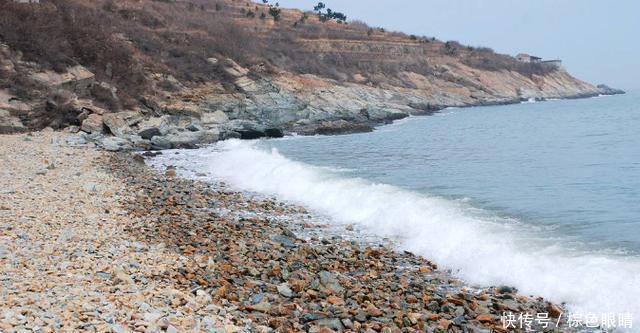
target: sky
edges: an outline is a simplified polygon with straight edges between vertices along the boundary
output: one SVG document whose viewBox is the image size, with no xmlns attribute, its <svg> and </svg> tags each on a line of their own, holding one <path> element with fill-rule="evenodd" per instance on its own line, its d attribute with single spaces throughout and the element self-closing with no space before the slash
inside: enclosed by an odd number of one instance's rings
<svg viewBox="0 0 640 333">
<path fill-rule="evenodd" d="M 604 83 L 617 88 L 630 89 L 640 88 L 640 1 L 634 0 L 597 1 L 592 0 L 375 0 L 323 0 L 327 7 L 344 13 L 350 18 L 365 21 L 370 25 L 407 33 L 435 37 L 441 40 L 456 40 L 466 45 L 491 47 L 497 52 L 514 55 L 523 52 L 549 59 L 561 59 L 566 69 L 577 78 L 596 84 Z M 278 0 L 281 6 L 311 10 L 318 0 Z"/>
</svg>

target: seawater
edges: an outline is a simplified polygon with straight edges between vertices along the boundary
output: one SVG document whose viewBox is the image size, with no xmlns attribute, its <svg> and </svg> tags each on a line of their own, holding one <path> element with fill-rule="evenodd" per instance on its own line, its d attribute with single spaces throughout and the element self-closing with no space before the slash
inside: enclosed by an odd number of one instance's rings
<svg viewBox="0 0 640 333">
<path fill-rule="evenodd" d="M 427 257 L 470 283 L 482 286 L 507 284 L 517 287 L 521 293 L 543 296 L 555 302 L 566 302 L 571 312 L 586 314 L 630 314 L 635 324 L 633 330 L 640 328 L 640 93 L 630 93 L 626 95 L 576 100 L 563 100 L 505 106 L 446 109 L 434 116 L 412 117 L 369 133 L 338 136 L 292 137 L 277 140 L 227 141 L 196 151 L 178 151 L 160 156 L 156 163 L 177 165 L 184 176 L 204 172 L 211 181 L 225 181 L 238 189 L 256 192 L 300 204 L 327 216 L 336 224 L 354 224 L 372 234 L 397 239 L 399 247 Z"/>
</svg>

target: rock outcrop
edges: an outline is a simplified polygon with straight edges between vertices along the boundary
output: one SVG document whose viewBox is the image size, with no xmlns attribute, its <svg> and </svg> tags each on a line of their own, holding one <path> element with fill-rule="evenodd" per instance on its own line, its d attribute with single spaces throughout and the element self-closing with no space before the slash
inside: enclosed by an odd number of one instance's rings
<svg viewBox="0 0 640 333">
<path fill-rule="evenodd" d="M 95 82 L 95 75 L 83 66 L 78 65 L 67 69 L 67 71 L 63 73 L 59 73 L 49 70 L 33 73 L 31 76 L 32 79 L 45 86 L 51 87 L 55 89 L 63 89 L 71 91 L 81 96 L 88 94 L 90 89 Z"/>
<path fill-rule="evenodd" d="M 445 80 L 436 80 L 417 73 L 403 71 L 402 76 L 411 87 L 387 86 L 379 87 L 356 83 L 343 83 L 313 75 L 300 75 L 284 72 L 275 77 L 264 77 L 229 60 L 225 71 L 234 75 L 234 83 L 239 92 L 206 95 L 198 107 L 206 111 L 223 112 L 232 121 L 241 120 L 254 122 L 264 127 L 271 127 L 302 134 L 332 134 L 371 130 L 373 126 L 385 123 L 411 115 L 429 114 L 448 106 L 468 106 L 515 103 L 531 99 L 541 100 L 554 98 L 575 98 L 595 96 L 609 91 L 574 78 L 561 68 L 545 75 L 528 77 L 518 73 L 504 70 L 495 72 L 478 70 L 461 64 L 447 67 L 447 72 L 456 77 L 473 78 L 473 82 L 453 82 Z"/>
<path fill-rule="evenodd" d="M 114 49 L 105 50 L 92 44 L 82 54 L 72 50 L 40 60 L 48 49 L 40 49 L 41 53 L 31 53 L 29 62 L 22 55 L 44 46 L 39 38 L 33 48 L 24 48 L 24 43 L 0 44 L 0 103 L 0 131 L 6 132 L 69 127 L 71 132 L 81 131 L 79 141 L 93 142 L 110 150 L 186 148 L 230 138 L 252 139 L 297 134 L 333 134 L 370 131 L 375 126 L 412 115 L 428 115 L 450 105 L 458 107 L 515 103 L 529 99 L 575 98 L 622 93 L 604 85 L 596 86 L 576 79 L 562 68 L 520 63 L 512 57 L 495 53 L 490 49 L 469 47 L 425 37 L 415 38 L 362 26 L 322 22 L 313 16 L 299 22 L 301 11 L 283 9 L 279 22 L 250 19 L 244 5 L 228 0 L 214 12 L 202 6 L 196 16 L 178 3 L 170 2 L 158 7 L 148 0 L 126 1 L 104 7 L 88 2 L 73 1 L 69 8 L 32 7 L 49 16 L 61 16 L 66 9 L 77 14 L 98 12 L 114 20 L 94 23 L 107 30 L 107 22 L 115 24 L 106 38 Z M 173 45 L 171 52 L 164 52 L 140 41 L 166 37 L 179 32 L 186 43 Z M 219 27 L 202 28 L 195 20 L 199 17 L 223 22 L 239 34 L 216 39 Z M 61 19 L 53 29 L 64 28 L 62 43 L 76 42 L 66 30 L 85 34 L 78 26 L 64 26 L 68 20 Z M 118 13 L 136 13 L 150 20 L 123 20 Z M 158 12 L 183 15 L 185 21 L 164 19 Z M 86 58 L 86 54 L 117 50 L 124 52 Z M 257 10 L 269 8 L 257 3 Z M 12 11 L 21 11 L 26 7 L 14 7 Z M 315 30 L 326 32 L 314 35 Z"/>
<path fill-rule="evenodd" d="M 413 72 L 401 73 L 408 86 L 375 86 L 352 82 L 340 82 L 310 74 L 300 75 L 283 71 L 273 75 L 266 75 L 241 66 L 230 58 L 217 64 L 225 75 L 231 76 L 236 91 L 217 90 L 208 86 L 189 88 L 171 76 L 172 92 L 162 91 L 163 98 L 144 96 L 156 108 L 152 110 L 142 108 L 134 111 L 111 112 L 95 104 L 86 94 L 97 89 L 108 92 L 116 99 L 115 88 L 96 80 L 86 68 L 73 67 L 66 73 L 41 72 L 34 74 L 39 82 L 59 91 L 67 91 L 63 102 L 52 101 L 59 109 L 61 103 L 75 116 L 84 141 L 92 141 L 108 150 L 190 148 L 228 138 L 254 139 L 264 137 L 280 137 L 289 133 L 308 134 L 335 134 L 370 131 L 375 126 L 413 115 L 430 114 L 446 106 L 467 106 L 514 103 L 530 99 L 542 100 L 550 98 L 578 98 L 620 92 L 605 86 L 595 86 L 576 79 L 561 69 L 545 75 L 528 77 L 511 71 L 483 71 L 459 64 L 445 67 L 446 72 L 455 77 L 474 78 L 474 82 L 438 80 Z M 0 90 L 0 130 L 4 132 L 27 130 L 15 113 L 31 111 L 32 106 Z M 155 76 L 167 81 L 167 76 Z"/>
<path fill-rule="evenodd" d="M 606 95 L 612 95 L 625 94 L 625 92 L 624 91 L 620 89 L 612 88 L 604 84 L 600 84 L 596 86 L 600 91 L 601 94 Z"/>
</svg>

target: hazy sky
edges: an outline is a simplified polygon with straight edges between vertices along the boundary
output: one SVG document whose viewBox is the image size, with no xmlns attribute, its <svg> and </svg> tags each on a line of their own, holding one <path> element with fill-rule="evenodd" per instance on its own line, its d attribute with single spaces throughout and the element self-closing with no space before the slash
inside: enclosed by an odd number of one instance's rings
<svg viewBox="0 0 640 333">
<path fill-rule="evenodd" d="M 624 89 L 640 88 L 640 1 L 634 0 L 597 1 L 593 0 L 376 0 L 323 0 L 328 7 L 343 12 L 351 19 L 363 20 L 371 25 L 418 35 L 433 36 L 442 40 L 457 40 L 466 45 L 491 47 L 499 53 L 516 54 L 522 52 L 547 58 L 561 58 L 569 72 L 581 79 L 594 83 L 604 83 Z M 281 6 L 311 9 L 319 1 L 315 0 L 279 0 Z"/>
</svg>

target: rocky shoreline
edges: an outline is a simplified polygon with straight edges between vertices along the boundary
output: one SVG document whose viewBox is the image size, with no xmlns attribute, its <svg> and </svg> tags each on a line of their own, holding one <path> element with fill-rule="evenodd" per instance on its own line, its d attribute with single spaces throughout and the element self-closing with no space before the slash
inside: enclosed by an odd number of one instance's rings
<svg viewBox="0 0 640 333">
<path fill-rule="evenodd" d="M 127 151 L 181 149 L 195 149 L 200 145 L 214 143 L 218 141 L 234 138 L 242 139 L 277 138 L 287 135 L 339 135 L 374 131 L 375 127 L 385 125 L 410 116 L 425 116 L 432 115 L 448 107 L 439 105 L 418 106 L 414 105 L 415 110 L 409 113 L 389 112 L 375 119 L 367 117 L 362 119 L 339 119 L 321 122 L 311 127 L 301 127 L 281 128 L 276 125 L 270 127 L 251 120 L 236 119 L 231 121 L 224 112 L 218 111 L 200 116 L 172 115 L 145 119 L 141 114 L 133 112 L 105 113 L 97 120 L 89 116 L 80 127 L 74 126 L 68 127 L 66 131 L 77 135 L 70 140 L 77 145 L 94 145 L 108 151 Z M 560 99 L 577 99 L 608 95 L 624 94 L 625 92 L 602 86 L 602 93 L 587 93 L 563 97 Z M 494 101 L 485 101 L 457 107 L 472 107 L 517 104 L 528 100 L 521 98 Z M 536 101 L 546 101 L 548 98 L 536 98 Z"/>
<path fill-rule="evenodd" d="M 29 135 L 2 136 L 1 148 L 3 157 L 0 221 L 0 266 L 5 267 L 0 276 L 3 287 L 0 297 L 0 331 L 22 332 L 28 329 L 40 332 L 77 331 L 104 332 L 197 332 L 462 332 L 519 331 L 525 328 L 505 328 L 500 316 L 506 313 L 550 314 L 549 328 L 535 327 L 539 331 L 569 331 L 553 326 L 563 309 L 540 298 L 521 295 L 513 288 L 502 286 L 487 288 L 471 287 L 426 259 L 407 252 L 395 252 L 392 247 L 354 241 L 330 232 L 303 208 L 234 191 L 221 184 L 213 185 L 177 178 L 174 169 L 168 168 L 163 175 L 145 165 L 143 156 L 125 152 L 111 153 L 68 146 L 69 134 L 39 132 Z"/>
<path fill-rule="evenodd" d="M 171 75 L 158 73 L 146 73 L 150 85 L 148 93 L 139 95 L 126 106 L 122 96 L 132 93 L 104 80 L 95 71 L 80 65 L 53 71 L 27 61 L 17 51 L 0 43 L 0 69 L 6 77 L 25 75 L 34 87 L 14 87 L 16 80 L 6 82 L 0 89 L 0 133 L 32 131 L 50 127 L 77 134 L 74 140 L 79 144 L 92 144 L 109 151 L 190 148 L 231 138 L 251 139 L 289 135 L 339 134 L 372 131 L 375 127 L 414 115 L 429 115 L 447 107 L 465 107 L 513 104 L 528 100 L 565 99 L 583 98 L 625 92 L 603 85 L 595 86 L 575 78 L 560 67 L 541 75 L 526 75 L 508 70 L 490 71 L 475 68 L 456 62 L 444 61 L 433 68 L 432 74 L 404 72 L 395 84 L 375 84 L 363 81 L 337 80 L 317 75 L 288 72 L 283 70 L 266 72 L 259 67 L 243 65 L 230 58 L 207 58 L 208 69 L 217 72 L 216 80 L 189 84 Z"/>
</svg>

